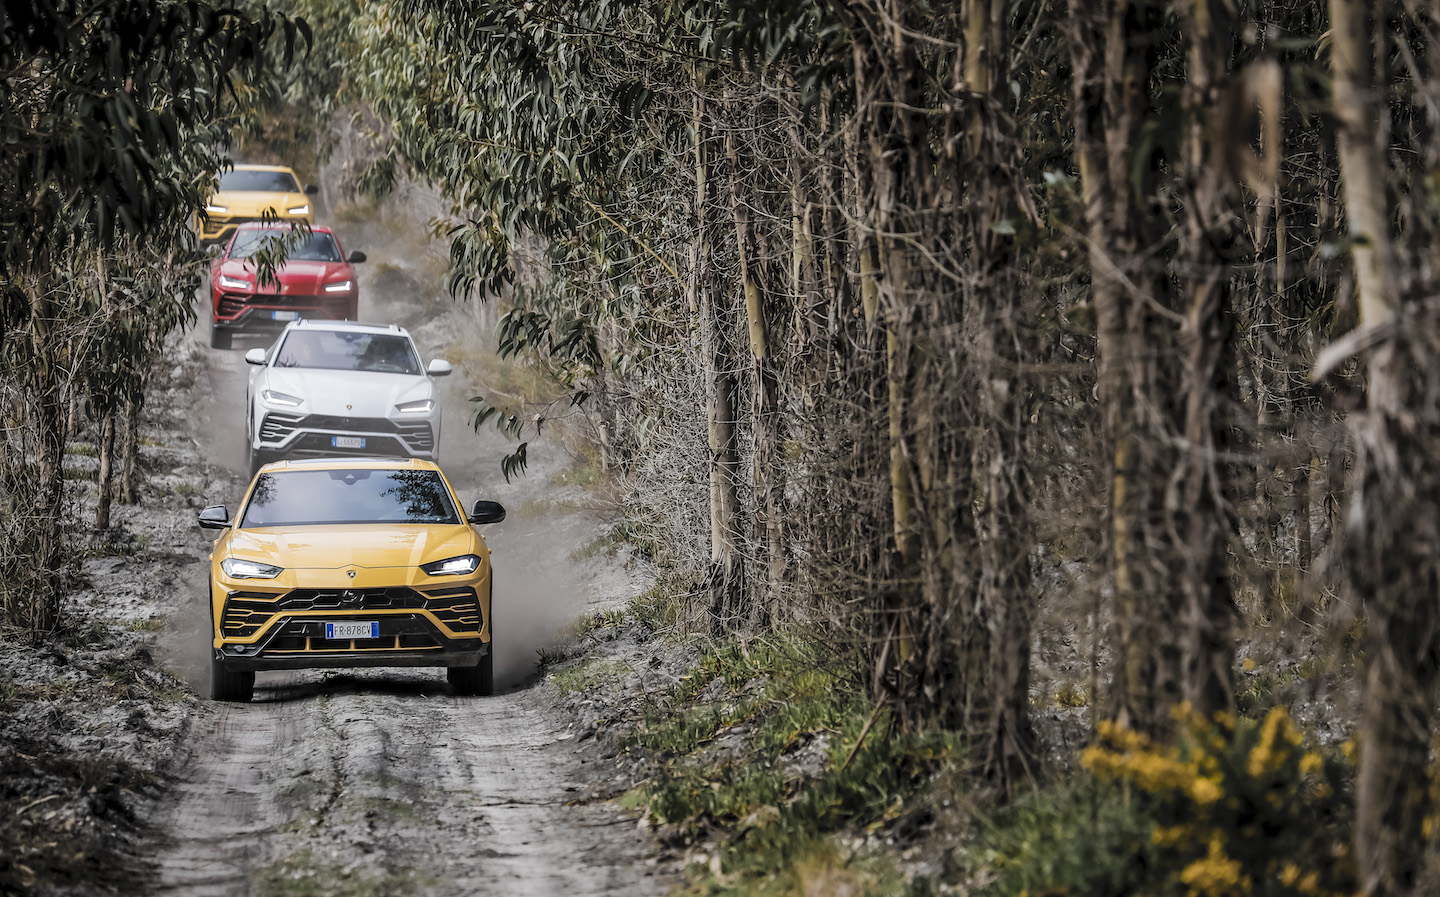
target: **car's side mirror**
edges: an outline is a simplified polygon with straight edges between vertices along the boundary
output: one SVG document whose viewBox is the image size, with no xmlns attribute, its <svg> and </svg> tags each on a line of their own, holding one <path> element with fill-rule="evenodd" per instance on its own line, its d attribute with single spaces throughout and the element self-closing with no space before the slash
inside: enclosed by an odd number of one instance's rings
<svg viewBox="0 0 1440 897">
<path fill-rule="evenodd" d="M 452 367 L 450 363 L 442 359 L 433 359 L 429 364 L 427 368 L 427 372 L 430 376 L 437 377 L 448 376 L 452 371 Z"/>
<path fill-rule="evenodd" d="M 227 509 L 223 504 L 204 508 L 199 514 L 198 521 L 201 528 L 208 529 L 224 529 L 230 527 L 230 516 Z"/>
<path fill-rule="evenodd" d="M 244 357 L 245 362 L 252 365 L 264 365 L 266 361 L 266 349 L 256 347 L 247 351 Z"/>
<path fill-rule="evenodd" d="M 506 512 L 500 503 L 486 500 L 477 500 L 473 506 L 468 522 L 475 524 L 497 523 L 505 520 Z"/>
<path fill-rule="evenodd" d="M 307 184 L 304 189 L 304 193 L 307 195 L 316 195 L 320 192 L 318 186 L 314 184 Z"/>
<path fill-rule="evenodd" d="M 367 257 L 365 253 L 357 250 L 350 253 L 347 258 L 348 262 L 353 264 L 367 262 Z"/>
</svg>

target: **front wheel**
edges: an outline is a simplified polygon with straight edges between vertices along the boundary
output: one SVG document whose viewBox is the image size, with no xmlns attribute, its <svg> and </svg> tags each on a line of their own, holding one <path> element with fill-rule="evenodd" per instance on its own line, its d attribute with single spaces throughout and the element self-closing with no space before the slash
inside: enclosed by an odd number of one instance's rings
<svg viewBox="0 0 1440 897">
<path fill-rule="evenodd" d="M 247 460 L 249 476 L 253 479 L 259 471 L 259 469 L 271 460 L 267 454 L 257 449 L 252 444 L 247 447 Z"/>
<path fill-rule="evenodd" d="M 218 324 L 212 321 L 212 326 L 210 336 L 210 348 L 227 350 L 232 347 L 233 335 L 228 329 L 224 329 Z"/>
<path fill-rule="evenodd" d="M 212 700 L 238 702 L 244 703 L 252 700 L 254 687 L 255 675 L 253 671 L 237 671 L 229 669 L 223 662 L 212 657 L 211 664 L 211 681 L 210 696 Z"/>
<path fill-rule="evenodd" d="M 474 666 L 447 668 L 447 678 L 455 693 L 459 695 L 471 695 L 490 696 L 494 694 L 494 642 L 492 633 L 490 649 Z"/>
</svg>

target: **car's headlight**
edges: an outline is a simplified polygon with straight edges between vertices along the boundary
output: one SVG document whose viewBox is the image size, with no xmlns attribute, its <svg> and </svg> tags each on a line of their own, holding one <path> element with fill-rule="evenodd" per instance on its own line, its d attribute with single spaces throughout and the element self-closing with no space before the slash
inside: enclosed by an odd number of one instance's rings
<svg viewBox="0 0 1440 897">
<path fill-rule="evenodd" d="M 221 563 L 221 567 L 225 574 L 236 579 L 273 579 L 284 571 L 281 567 L 248 560 L 233 558 L 226 558 Z"/>
<path fill-rule="evenodd" d="M 306 204 L 298 206 L 287 208 L 287 214 L 300 215 L 309 214 L 311 209 L 309 204 Z"/>
<path fill-rule="evenodd" d="M 352 281 L 347 280 L 326 284 L 323 290 L 328 293 L 343 292 L 347 292 L 351 290 L 353 286 Z"/>
<path fill-rule="evenodd" d="M 402 413 L 426 413 L 432 410 L 435 406 L 433 399 L 420 400 L 401 403 L 395 406 L 398 411 Z"/>
<path fill-rule="evenodd" d="M 283 406 L 294 407 L 303 404 L 304 399 L 269 389 L 265 389 L 260 393 L 263 400 L 269 403 Z"/>
<path fill-rule="evenodd" d="M 421 570 L 430 575 L 457 575 L 473 573 L 479 567 L 481 560 L 477 555 L 465 555 L 421 565 Z"/>
<path fill-rule="evenodd" d="M 205 207 L 205 211 L 211 213 L 229 213 L 229 207 L 210 203 L 207 203 Z"/>
<path fill-rule="evenodd" d="M 243 279 L 232 277 L 222 274 L 219 278 L 219 282 L 222 287 L 235 288 L 244 288 L 248 289 L 250 285 L 249 282 Z"/>
</svg>

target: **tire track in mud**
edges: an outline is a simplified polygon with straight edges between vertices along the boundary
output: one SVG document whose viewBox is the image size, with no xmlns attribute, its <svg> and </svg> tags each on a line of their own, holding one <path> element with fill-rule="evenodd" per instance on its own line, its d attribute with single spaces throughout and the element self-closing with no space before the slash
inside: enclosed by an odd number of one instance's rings
<svg viewBox="0 0 1440 897">
<path fill-rule="evenodd" d="M 156 893 L 198 896 L 301 893 L 318 886 L 327 894 L 532 895 L 536 897 L 663 893 L 664 884 L 646 861 L 649 848 L 626 817 L 610 806 L 567 806 L 577 761 L 559 734 L 559 721 L 526 689 L 485 699 L 450 697 L 443 679 L 368 673 L 354 676 L 303 672 L 263 675 L 251 705 L 209 705 L 193 732 L 189 761 L 170 805 L 157 822 L 171 837 L 157 861 Z"/>
</svg>

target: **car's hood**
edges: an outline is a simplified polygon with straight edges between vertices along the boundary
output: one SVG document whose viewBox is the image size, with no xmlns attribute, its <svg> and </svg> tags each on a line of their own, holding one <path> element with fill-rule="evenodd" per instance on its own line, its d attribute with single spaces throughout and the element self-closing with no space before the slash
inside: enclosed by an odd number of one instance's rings
<svg viewBox="0 0 1440 897">
<path fill-rule="evenodd" d="M 387 524 L 312 526 L 242 529 L 233 531 L 228 548 L 229 556 L 261 561 L 290 570 L 320 569 L 417 567 L 425 563 L 477 552 L 477 536 L 468 525 Z"/>
<path fill-rule="evenodd" d="M 296 260 L 289 260 L 274 272 L 282 288 L 282 292 L 309 295 L 320 294 L 323 284 L 353 277 L 353 268 L 347 261 L 331 262 Z M 220 266 L 220 273 L 227 276 L 238 278 L 254 283 L 256 276 L 256 266 L 248 259 L 225 259 Z M 262 292 L 274 292 L 274 285 L 267 285 Z"/>
<path fill-rule="evenodd" d="M 310 198 L 302 193 L 289 193 L 262 191 L 218 191 L 208 201 L 208 205 L 227 208 L 229 212 L 221 213 L 233 217 L 250 217 L 259 218 L 268 210 L 272 209 L 282 217 L 288 217 L 287 209 L 310 205 Z"/>
<path fill-rule="evenodd" d="M 264 384 L 270 389 L 303 399 L 304 404 L 295 409 L 297 413 L 363 417 L 388 417 L 396 413 L 395 406 L 403 402 L 417 401 L 432 397 L 433 386 L 429 376 L 364 371 L 332 370 L 309 368 L 288 368 L 271 366 L 265 369 Z M 425 419 L 425 415 L 414 415 L 418 419 Z"/>
</svg>

